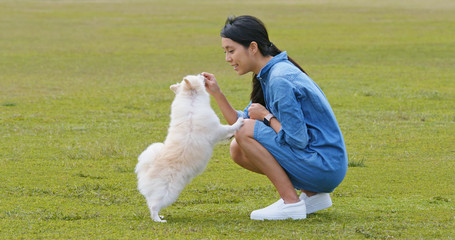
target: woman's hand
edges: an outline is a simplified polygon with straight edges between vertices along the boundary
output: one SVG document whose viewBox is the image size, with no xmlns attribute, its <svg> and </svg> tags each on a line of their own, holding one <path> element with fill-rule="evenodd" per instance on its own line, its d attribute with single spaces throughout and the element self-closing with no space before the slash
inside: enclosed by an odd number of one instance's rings
<svg viewBox="0 0 455 240">
<path fill-rule="evenodd" d="M 214 75 L 210 73 L 209 73 L 204 72 L 200 74 L 205 77 L 205 85 L 207 92 L 213 96 L 217 103 L 225 118 L 230 125 L 234 124 L 237 120 L 237 112 L 230 104 L 222 92 L 218 84 Z"/>
<path fill-rule="evenodd" d="M 207 92 L 213 96 L 217 95 L 217 94 L 221 93 L 221 90 L 218 84 L 214 75 L 214 74 L 203 72 L 204 73 L 200 73 L 204 76 L 205 80 L 205 85 Z"/>
<path fill-rule="evenodd" d="M 248 109 L 249 117 L 252 119 L 258 120 L 262 121 L 266 115 L 267 116 L 270 113 L 264 106 L 258 103 L 252 103 Z"/>
</svg>

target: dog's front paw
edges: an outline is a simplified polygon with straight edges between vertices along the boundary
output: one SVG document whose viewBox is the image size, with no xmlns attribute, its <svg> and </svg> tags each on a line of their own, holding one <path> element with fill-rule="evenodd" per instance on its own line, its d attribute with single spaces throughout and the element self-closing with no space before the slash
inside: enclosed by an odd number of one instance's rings
<svg viewBox="0 0 455 240">
<path fill-rule="evenodd" d="M 236 122 L 234 123 L 234 127 L 235 126 L 237 130 L 241 128 L 243 126 L 244 122 L 244 118 L 243 117 L 239 117 L 241 118 L 238 118 Z"/>
</svg>

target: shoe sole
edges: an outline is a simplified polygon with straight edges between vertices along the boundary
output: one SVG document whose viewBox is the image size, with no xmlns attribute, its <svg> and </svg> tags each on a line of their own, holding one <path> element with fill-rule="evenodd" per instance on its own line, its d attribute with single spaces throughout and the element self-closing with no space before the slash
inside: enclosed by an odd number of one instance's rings
<svg viewBox="0 0 455 240">
<path fill-rule="evenodd" d="M 285 220 L 289 219 L 296 220 L 306 219 L 306 215 L 304 216 L 300 216 L 284 217 L 275 217 L 269 218 L 271 217 L 267 218 L 257 217 L 251 217 L 251 220 L 257 220 L 261 221 L 268 220 Z"/>
</svg>

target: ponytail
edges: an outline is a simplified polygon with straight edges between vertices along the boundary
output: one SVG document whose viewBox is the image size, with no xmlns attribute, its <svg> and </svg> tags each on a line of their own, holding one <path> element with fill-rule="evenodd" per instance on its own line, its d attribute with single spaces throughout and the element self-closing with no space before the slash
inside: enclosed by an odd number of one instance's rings
<svg viewBox="0 0 455 240">
<path fill-rule="evenodd" d="M 250 97 L 252 103 L 258 103 L 264 106 L 266 106 L 262 87 L 260 82 L 257 78 L 257 74 L 253 74 L 252 81 L 252 91 Z M 264 56 L 275 56 L 282 52 L 282 51 L 277 48 L 271 41 L 270 45 L 265 48 L 263 47 L 259 47 L 259 48 L 261 52 Z M 299 64 L 295 62 L 292 58 L 288 57 L 288 60 L 299 69 L 304 73 L 307 74 Z M 266 52 L 266 48 L 267 50 L 269 52 Z"/>
</svg>

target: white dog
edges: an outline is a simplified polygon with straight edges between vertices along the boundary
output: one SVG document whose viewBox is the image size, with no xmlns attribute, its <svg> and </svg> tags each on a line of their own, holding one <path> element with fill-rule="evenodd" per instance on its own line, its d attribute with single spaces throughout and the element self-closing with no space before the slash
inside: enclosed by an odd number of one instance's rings
<svg viewBox="0 0 455 240">
<path fill-rule="evenodd" d="M 210 97 L 205 88 L 203 75 L 193 76 L 185 76 L 182 82 L 170 86 L 176 95 L 171 107 L 171 119 L 167 137 L 163 143 L 154 143 L 138 156 L 139 161 L 135 169 L 138 180 L 138 190 L 145 196 L 153 220 L 159 222 L 167 222 L 158 215 L 160 210 L 173 203 L 187 184 L 197 175 L 203 172 L 211 156 L 215 144 L 224 139 L 230 138 L 243 125 L 243 119 L 239 118 L 233 125 L 221 125 L 220 121 L 210 105 Z"/>
</svg>

